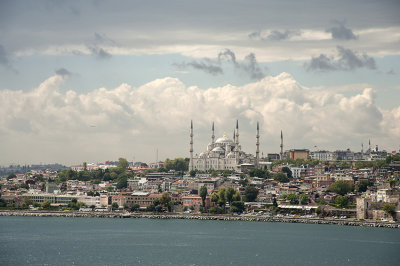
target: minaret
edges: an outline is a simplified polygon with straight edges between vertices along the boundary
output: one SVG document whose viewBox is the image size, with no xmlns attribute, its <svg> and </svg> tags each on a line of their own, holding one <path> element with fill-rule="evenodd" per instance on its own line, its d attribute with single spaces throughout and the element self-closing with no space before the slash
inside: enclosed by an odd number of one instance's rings
<svg viewBox="0 0 400 266">
<path fill-rule="evenodd" d="M 235 153 L 236 165 L 240 164 L 239 163 L 239 130 L 238 121 L 237 119 L 236 127 L 235 144 Z"/>
<path fill-rule="evenodd" d="M 256 157 L 255 168 L 257 168 L 258 170 L 259 166 L 259 122 L 257 122 L 257 126 L 256 141 Z"/>
<path fill-rule="evenodd" d="M 281 129 L 281 142 L 280 147 L 281 151 L 280 152 L 280 158 L 282 161 L 283 157 L 283 134 Z"/>
<path fill-rule="evenodd" d="M 369 147 L 368 152 L 371 152 L 371 143 L 369 138 Z"/>
<path fill-rule="evenodd" d="M 212 124 L 212 134 L 211 138 L 212 142 L 210 143 L 214 144 L 215 142 L 214 126 L 214 121 Z"/>
<path fill-rule="evenodd" d="M 361 154 L 365 153 L 364 152 L 363 147 L 363 143 L 361 143 Z"/>
<path fill-rule="evenodd" d="M 195 170 L 193 168 L 193 124 L 191 119 L 190 137 L 190 156 L 189 171 Z"/>
</svg>

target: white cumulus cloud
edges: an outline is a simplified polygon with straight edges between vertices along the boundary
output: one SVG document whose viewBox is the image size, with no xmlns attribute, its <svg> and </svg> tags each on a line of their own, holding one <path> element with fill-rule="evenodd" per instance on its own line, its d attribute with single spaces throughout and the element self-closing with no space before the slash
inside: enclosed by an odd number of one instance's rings
<svg viewBox="0 0 400 266">
<path fill-rule="evenodd" d="M 155 80 L 136 88 L 124 83 L 113 89 L 100 88 L 85 94 L 72 91 L 62 93 L 59 87 L 70 76 L 66 75 L 54 75 L 30 92 L 4 90 L 0 92 L 0 144 L 3 151 L 0 156 L 2 164 L 16 162 L 21 163 L 60 162 L 69 164 L 87 161 L 102 161 L 123 156 L 131 160 L 154 161 L 157 148 L 160 158 L 180 156 L 188 157 L 188 127 L 192 118 L 195 129 L 195 152 L 202 152 L 210 138 L 209 128 L 214 120 L 217 135 L 222 135 L 225 130 L 228 136 L 232 135 L 236 119 L 239 119 L 241 144 L 245 151 L 254 153 L 255 145 L 255 125 L 258 120 L 261 126 L 261 150 L 265 153 L 278 151 L 280 129 L 284 132 L 285 148 L 312 148 L 315 144 L 322 148 L 332 149 L 339 148 L 358 148 L 362 141 L 367 142 L 369 138 L 381 147 L 389 149 L 396 148 L 396 142 L 400 132 L 400 107 L 389 110 L 380 110 L 375 103 L 375 94 L 372 89 L 366 88 L 354 96 L 348 97 L 335 91 L 318 88 L 308 88 L 298 83 L 290 74 L 284 73 L 277 76 L 267 76 L 259 81 L 241 86 L 226 85 L 222 87 L 203 89 L 193 86 L 187 86 L 177 79 L 169 77 Z"/>
</svg>

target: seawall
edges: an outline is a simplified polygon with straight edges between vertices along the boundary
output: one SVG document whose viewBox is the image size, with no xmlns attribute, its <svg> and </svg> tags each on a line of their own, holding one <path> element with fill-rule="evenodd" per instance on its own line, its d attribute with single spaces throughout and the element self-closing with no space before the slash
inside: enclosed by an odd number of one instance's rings
<svg viewBox="0 0 400 266">
<path fill-rule="evenodd" d="M 210 220 L 233 221 L 269 222 L 299 223 L 314 224 L 326 224 L 330 225 L 353 226 L 378 227 L 389 228 L 395 228 L 400 229 L 400 222 L 394 222 L 394 223 L 375 221 L 366 221 L 339 219 L 335 220 L 316 218 L 294 218 L 284 217 L 246 216 L 211 215 L 178 214 L 152 214 L 130 213 L 126 213 L 106 212 L 102 213 L 98 212 L 64 212 L 24 211 L 0 211 L 0 216 L 20 216 L 43 217 L 71 217 L 94 218 L 131 218 L 154 219 L 173 219 Z"/>
</svg>

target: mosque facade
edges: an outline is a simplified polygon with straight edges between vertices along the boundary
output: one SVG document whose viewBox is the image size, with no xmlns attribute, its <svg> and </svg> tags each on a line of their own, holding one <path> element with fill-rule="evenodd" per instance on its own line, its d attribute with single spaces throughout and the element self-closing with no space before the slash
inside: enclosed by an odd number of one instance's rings
<svg viewBox="0 0 400 266">
<path fill-rule="evenodd" d="M 206 150 L 198 154 L 193 155 L 193 124 L 191 121 L 190 138 L 190 157 L 189 170 L 198 170 L 202 171 L 213 170 L 229 170 L 240 171 L 242 165 L 246 165 L 254 167 L 258 167 L 259 161 L 259 125 L 257 121 L 256 148 L 256 156 L 242 152 L 239 140 L 239 126 L 237 121 L 233 136 L 233 140 L 229 138 L 225 134 L 221 137 L 215 140 L 214 123 L 212 125 L 212 130 L 211 141 L 207 146 Z"/>
</svg>

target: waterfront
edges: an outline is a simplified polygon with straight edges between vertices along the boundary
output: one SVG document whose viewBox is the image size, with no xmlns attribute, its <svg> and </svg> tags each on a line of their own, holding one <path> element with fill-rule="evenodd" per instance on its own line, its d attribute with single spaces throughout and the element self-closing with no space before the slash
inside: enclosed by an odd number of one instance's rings
<svg viewBox="0 0 400 266">
<path fill-rule="evenodd" d="M 256 223 L 239 221 L 235 222 L 223 221 L 135 219 L 118 219 L 39 217 L 0 217 L 0 249 L 2 253 L 0 265 L 230 265 L 395 265 L 400 258 L 398 251 L 400 247 L 400 231 L 383 228 L 345 227 L 330 225 L 320 225 L 281 223 Z"/>
</svg>

